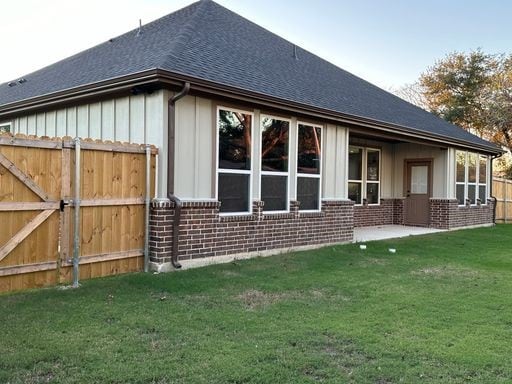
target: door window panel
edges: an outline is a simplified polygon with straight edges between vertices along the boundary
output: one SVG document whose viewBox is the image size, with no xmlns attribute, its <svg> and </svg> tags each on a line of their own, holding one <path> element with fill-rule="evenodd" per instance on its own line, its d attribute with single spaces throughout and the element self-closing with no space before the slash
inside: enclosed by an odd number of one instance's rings
<svg viewBox="0 0 512 384">
<path fill-rule="evenodd" d="M 428 194 L 428 166 L 411 166 L 411 180 L 410 193 L 415 194 Z"/>
</svg>

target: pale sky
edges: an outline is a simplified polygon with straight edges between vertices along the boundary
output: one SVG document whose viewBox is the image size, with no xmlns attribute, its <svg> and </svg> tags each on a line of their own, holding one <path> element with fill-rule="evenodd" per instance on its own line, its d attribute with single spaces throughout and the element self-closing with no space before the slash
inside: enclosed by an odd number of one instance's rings
<svg viewBox="0 0 512 384">
<path fill-rule="evenodd" d="M 396 88 L 416 80 L 421 72 L 448 53 L 455 51 L 468 51 L 480 48 L 487 53 L 512 53 L 512 1 L 504 0 L 274 0 L 216 0 L 222 5 L 335 64 L 385 89 Z M 15 79 L 135 28 L 140 18 L 144 24 L 194 2 L 186 0 L 0 0 L 0 83 Z"/>
</svg>

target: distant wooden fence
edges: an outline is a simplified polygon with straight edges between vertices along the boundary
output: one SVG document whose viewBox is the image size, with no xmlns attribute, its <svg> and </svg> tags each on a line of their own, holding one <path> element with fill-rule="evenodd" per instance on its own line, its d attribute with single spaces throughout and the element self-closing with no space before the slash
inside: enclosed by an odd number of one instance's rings
<svg viewBox="0 0 512 384">
<path fill-rule="evenodd" d="M 24 289 L 71 282 L 73 278 L 73 259 L 75 247 L 79 267 L 77 277 L 83 279 L 141 270 L 143 266 L 145 237 L 145 213 L 148 196 L 154 196 L 156 156 L 158 150 L 137 145 L 82 140 L 79 145 L 79 168 L 75 168 L 77 156 L 74 141 L 70 138 L 56 139 L 0 135 L 0 292 Z M 76 206 L 79 213 L 78 240 L 75 245 L 73 217 Z M 74 199 L 77 175 L 79 180 L 79 199 Z M 146 179 L 148 165 L 151 172 Z M 150 190 L 146 188 L 149 182 Z"/>
<path fill-rule="evenodd" d="M 497 198 L 496 205 L 496 222 L 508 223 L 512 222 L 512 180 L 505 179 L 499 178 L 493 178 L 493 195 Z"/>
</svg>

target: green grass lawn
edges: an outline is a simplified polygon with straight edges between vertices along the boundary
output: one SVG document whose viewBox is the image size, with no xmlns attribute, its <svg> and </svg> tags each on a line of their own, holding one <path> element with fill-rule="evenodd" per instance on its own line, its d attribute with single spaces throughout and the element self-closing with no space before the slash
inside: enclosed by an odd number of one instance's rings
<svg viewBox="0 0 512 384">
<path fill-rule="evenodd" d="M 341 383 L 345 382 L 362 383 L 489 383 L 512 382 L 512 226 L 500 225 L 495 227 L 368 243 L 368 249 L 362 251 L 357 243 L 166 274 L 135 274 L 85 281 L 79 290 L 50 289 L 0 296 L 0 383 Z M 397 249 L 396 254 L 388 253 L 389 246 Z"/>
</svg>

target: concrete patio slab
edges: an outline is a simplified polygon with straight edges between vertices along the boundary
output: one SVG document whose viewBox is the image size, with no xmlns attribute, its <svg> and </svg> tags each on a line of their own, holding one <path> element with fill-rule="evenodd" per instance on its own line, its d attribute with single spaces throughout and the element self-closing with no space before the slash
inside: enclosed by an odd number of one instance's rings
<svg viewBox="0 0 512 384">
<path fill-rule="evenodd" d="M 420 227 L 393 225 L 381 225 L 383 226 L 361 227 L 354 228 L 353 242 L 363 242 L 411 236 L 418 235 L 428 234 L 447 231 L 446 230 L 440 229 Z"/>
</svg>

